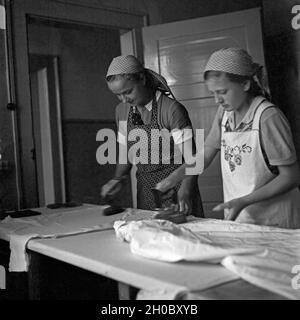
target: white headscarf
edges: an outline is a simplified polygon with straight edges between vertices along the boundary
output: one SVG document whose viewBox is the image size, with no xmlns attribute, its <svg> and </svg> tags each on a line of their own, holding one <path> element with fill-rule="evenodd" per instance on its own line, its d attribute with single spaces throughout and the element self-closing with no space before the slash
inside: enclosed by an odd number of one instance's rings
<svg viewBox="0 0 300 320">
<path fill-rule="evenodd" d="M 106 79 L 110 76 L 122 74 L 132 74 L 140 72 L 143 72 L 151 77 L 153 81 L 155 89 L 162 91 L 168 95 L 171 95 L 175 100 L 175 98 L 170 88 L 167 83 L 166 79 L 161 75 L 157 73 L 152 70 L 145 68 L 139 60 L 135 56 L 131 55 L 122 55 L 114 58 L 111 63 L 106 74 Z"/>
<path fill-rule="evenodd" d="M 256 82 L 266 96 L 270 96 L 266 75 L 263 71 L 263 67 L 257 63 L 253 62 L 252 58 L 246 50 L 239 48 L 225 48 L 214 52 L 210 57 L 208 61 L 204 70 L 204 74 L 209 71 L 217 71 L 224 72 L 236 75 L 252 77 Z"/>
</svg>

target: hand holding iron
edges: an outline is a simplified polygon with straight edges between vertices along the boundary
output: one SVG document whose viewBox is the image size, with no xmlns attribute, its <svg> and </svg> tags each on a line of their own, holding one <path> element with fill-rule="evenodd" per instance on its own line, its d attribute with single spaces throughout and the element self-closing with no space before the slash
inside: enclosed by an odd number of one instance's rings
<svg viewBox="0 0 300 320">
<path fill-rule="evenodd" d="M 155 188 L 163 193 L 164 193 L 169 190 L 175 187 L 177 183 L 177 181 L 171 175 L 169 176 L 158 183 L 157 183 Z"/>
<path fill-rule="evenodd" d="M 102 186 L 101 192 L 101 196 L 103 199 L 107 198 L 111 198 L 111 199 L 115 197 L 117 193 L 121 190 L 122 184 L 121 185 L 121 180 L 117 179 L 110 179 L 106 184 Z"/>
</svg>

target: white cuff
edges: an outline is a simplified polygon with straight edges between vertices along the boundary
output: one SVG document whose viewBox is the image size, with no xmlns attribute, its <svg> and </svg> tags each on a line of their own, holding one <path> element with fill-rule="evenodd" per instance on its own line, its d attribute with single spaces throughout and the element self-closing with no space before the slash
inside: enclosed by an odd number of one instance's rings
<svg viewBox="0 0 300 320">
<path fill-rule="evenodd" d="M 175 144 L 180 144 L 192 138 L 193 136 L 193 130 L 190 128 L 186 128 L 181 130 L 177 129 L 176 129 L 172 131 L 172 135 Z"/>
<path fill-rule="evenodd" d="M 119 130 L 117 139 L 118 143 L 119 143 L 123 145 L 126 145 L 126 138 Z"/>
</svg>

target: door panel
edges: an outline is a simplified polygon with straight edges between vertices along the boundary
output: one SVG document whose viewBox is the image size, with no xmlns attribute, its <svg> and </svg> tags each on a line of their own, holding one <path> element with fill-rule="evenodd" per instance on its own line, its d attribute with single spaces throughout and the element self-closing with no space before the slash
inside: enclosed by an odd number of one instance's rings
<svg viewBox="0 0 300 320">
<path fill-rule="evenodd" d="M 215 103 L 213 98 L 208 91 L 203 80 L 203 71 L 207 60 L 211 53 L 223 47 L 241 47 L 247 49 L 252 55 L 256 61 L 264 65 L 264 61 L 259 9 L 253 9 L 220 15 L 143 28 L 145 66 L 161 73 L 167 80 L 175 96 L 188 110 L 194 129 L 204 129 L 206 138 L 218 107 Z M 199 186 L 204 204 L 205 216 L 210 217 L 222 217 L 218 214 L 214 214 L 211 210 L 216 204 L 223 201 L 222 183 L 219 157 L 217 156 L 209 168 L 199 178 Z"/>
</svg>

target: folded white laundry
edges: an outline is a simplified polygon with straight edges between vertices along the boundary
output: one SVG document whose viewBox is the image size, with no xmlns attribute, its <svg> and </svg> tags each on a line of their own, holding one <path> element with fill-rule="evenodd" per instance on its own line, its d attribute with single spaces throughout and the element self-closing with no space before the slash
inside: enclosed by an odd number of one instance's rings
<svg viewBox="0 0 300 320">
<path fill-rule="evenodd" d="M 148 258 L 171 262 L 175 262 L 183 260 L 190 261 L 202 261 L 219 263 L 244 279 L 256 285 L 291 299 L 300 299 L 300 290 L 296 290 L 291 284 L 292 279 L 295 275 L 291 272 L 294 265 L 300 265 L 300 229 L 294 230 L 283 229 L 272 227 L 243 224 L 230 221 L 223 221 L 212 219 L 195 218 L 188 222 L 180 225 L 174 224 L 168 221 L 156 220 L 132 221 L 116 221 L 114 225 L 115 231 L 118 238 L 130 242 L 130 249 L 135 254 Z"/>
</svg>

